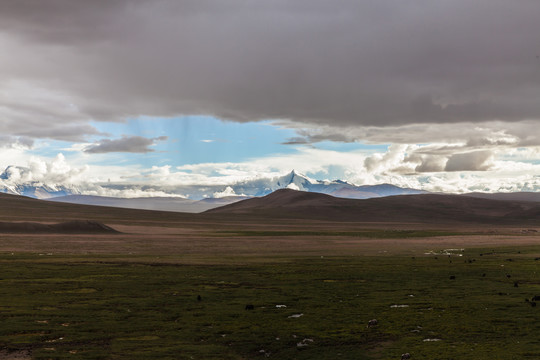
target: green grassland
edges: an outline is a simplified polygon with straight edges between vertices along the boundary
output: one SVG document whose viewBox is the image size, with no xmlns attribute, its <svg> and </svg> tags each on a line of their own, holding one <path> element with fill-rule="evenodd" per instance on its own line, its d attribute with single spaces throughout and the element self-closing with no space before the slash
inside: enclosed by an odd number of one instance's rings
<svg viewBox="0 0 540 360">
<path fill-rule="evenodd" d="M 374 256 L 273 258 L 240 264 L 202 265 L 185 265 L 171 257 L 157 260 L 148 256 L 101 257 L 0 253 L 0 348 L 6 353 L 24 351 L 35 359 L 398 359 L 408 351 L 414 359 L 540 359 L 540 306 L 534 307 L 524 300 L 540 294 L 540 261 L 536 260 L 539 247 L 455 250 L 450 256 L 444 253 L 412 256 Z M 378 319 L 378 326 L 368 328 L 367 324 L 370 319 Z M 245 310 L 246 304 L 253 304 L 254 310 Z"/>
</svg>

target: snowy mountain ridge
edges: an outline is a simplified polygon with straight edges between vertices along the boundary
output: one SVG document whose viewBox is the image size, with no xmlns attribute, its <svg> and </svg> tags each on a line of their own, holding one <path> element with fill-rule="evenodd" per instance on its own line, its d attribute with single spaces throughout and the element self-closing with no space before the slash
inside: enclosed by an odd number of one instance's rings
<svg viewBox="0 0 540 360">
<path fill-rule="evenodd" d="M 385 196 L 426 193 L 425 191 L 406 188 L 402 188 L 388 184 L 358 186 L 342 180 L 314 180 L 294 170 L 283 176 L 272 179 L 267 179 L 251 180 L 233 185 L 231 185 L 236 194 L 244 194 L 250 196 L 264 196 L 276 190 L 286 188 L 303 191 L 322 193 L 340 197 L 362 199 Z"/>
<path fill-rule="evenodd" d="M 162 191 L 160 197 L 176 197 L 181 194 L 192 200 L 197 200 L 227 196 L 257 197 L 266 195 L 276 190 L 285 188 L 302 191 L 322 193 L 340 197 L 361 199 L 384 196 L 425 193 L 425 191 L 403 188 L 387 184 L 358 186 L 342 180 L 315 180 L 293 170 L 289 173 L 279 177 L 250 179 L 227 185 L 208 185 L 202 186 L 192 185 L 167 187 L 161 190 L 156 186 L 151 189 Z M 85 185 L 69 185 L 54 183 L 45 183 L 41 181 L 25 181 L 23 176 L 13 176 L 22 172 L 9 166 L 0 176 L 0 192 L 26 196 L 41 199 L 47 199 L 57 197 L 73 195 L 96 195 L 111 196 L 110 193 L 128 194 L 128 190 L 137 190 L 136 196 L 118 196 L 123 198 L 144 197 L 156 197 L 148 192 L 147 188 L 135 185 L 93 184 L 91 191 L 85 191 Z"/>
</svg>

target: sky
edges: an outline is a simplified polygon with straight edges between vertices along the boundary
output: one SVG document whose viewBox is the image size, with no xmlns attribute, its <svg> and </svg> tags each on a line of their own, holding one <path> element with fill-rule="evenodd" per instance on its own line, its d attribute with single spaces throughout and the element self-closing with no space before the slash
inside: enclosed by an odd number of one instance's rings
<svg viewBox="0 0 540 360">
<path fill-rule="evenodd" d="M 228 185 L 239 181 L 282 175 L 294 169 L 314 179 L 342 179 L 358 185 L 385 183 L 427 190 L 460 193 L 472 191 L 540 191 L 540 3 L 535 0 L 377 0 L 271 0 L 113 0 L 78 1 L 68 0 L 0 0 L 0 171 L 2 184 L 36 184 L 76 186 L 83 192 L 113 184 L 125 188 L 114 196 L 148 196 L 173 194 L 177 188 L 189 185 Z"/>
</svg>

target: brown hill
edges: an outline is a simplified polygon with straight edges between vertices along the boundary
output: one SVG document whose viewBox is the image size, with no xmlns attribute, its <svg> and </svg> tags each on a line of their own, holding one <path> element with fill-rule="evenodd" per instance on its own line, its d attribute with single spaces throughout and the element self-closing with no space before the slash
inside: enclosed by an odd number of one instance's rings
<svg viewBox="0 0 540 360">
<path fill-rule="evenodd" d="M 110 224 L 110 223 L 117 224 L 136 225 L 153 224 L 158 225 L 177 222 L 186 220 L 190 221 L 194 219 L 192 214 L 176 213 L 170 212 L 120 208 L 55 202 L 40 200 L 23 196 L 0 193 L 0 221 L 23 221 L 46 222 L 59 222 L 85 219 Z"/>
<path fill-rule="evenodd" d="M 475 192 L 471 193 L 463 194 L 463 196 L 482 198 L 495 200 L 518 201 L 523 201 L 540 202 L 540 192 L 521 192 L 499 193 L 486 193 Z"/>
<path fill-rule="evenodd" d="M 99 222 L 86 220 L 87 221 L 80 220 L 76 221 L 72 221 L 53 224 L 48 224 L 33 222 L 0 222 L 0 233 L 43 233 L 66 234 L 105 234 L 118 233 L 117 231 L 110 227 Z"/>
<path fill-rule="evenodd" d="M 455 195 L 438 195 L 432 194 L 406 195 L 359 200 L 333 197 L 329 195 L 283 189 L 261 198 L 253 198 L 218 208 L 199 214 L 143 210 L 96 206 L 49 202 L 16 195 L 0 194 L 0 221 L 9 222 L 36 222 L 47 223 L 72 221 L 84 219 L 112 225 L 144 225 L 172 227 L 184 226 L 206 228 L 212 223 L 216 224 L 282 222 L 286 219 L 293 222 L 297 219 L 322 220 L 330 222 L 406 222 L 435 224 L 458 223 L 472 223 L 521 225 L 526 224 L 538 225 L 540 221 L 540 204 L 534 202 L 504 201 L 477 198 Z"/>
<path fill-rule="evenodd" d="M 476 198 L 453 195 L 442 195 L 428 194 L 395 196 L 360 200 L 354 199 L 337 198 L 328 195 L 283 189 L 261 198 L 250 199 L 207 211 L 206 214 L 238 215 L 277 218 L 294 218 L 317 219 L 332 221 L 389 222 L 459 223 L 461 222 L 538 224 L 539 220 L 540 205 L 532 202 L 504 201 Z"/>
</svg>

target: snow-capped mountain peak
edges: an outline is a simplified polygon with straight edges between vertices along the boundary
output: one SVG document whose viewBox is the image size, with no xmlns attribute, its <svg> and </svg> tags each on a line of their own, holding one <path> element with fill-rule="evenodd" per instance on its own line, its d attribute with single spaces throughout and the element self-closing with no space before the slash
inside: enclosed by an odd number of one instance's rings
<svg viewBox="0 0 540 360">
<path fill-rule="evenodd" d="M 423 191 L 402 188 L 388 184 L 358 186 L 341 180 L 315 180 L 294 170 L 284 175 L 270 178 L 258 178 L 241 181 L 233 184 L 213 185 L 188 185 L 184 186 L 180 185 L 162 192 L 167 196 L 173 197 L 182 194 L 193 200 L 216 197 L 216 194 L 229 196 L 240 195 L 249 197 L 266 195 L 276 190 L 285 188 L 302 191 L 322 193 L 340 197 L 363 199 L 366 198 L 417 193 L 423 193 Z M 144 197 L 145 189 L 135 184 L 119 186 L 112 184 L 94 184 L 91 190 L 84 184 L 77 185 L 58 183 L 56 179 L 47 179 L 38 181 L 29 176 L 30 169 L 17 167 L 8 167 L 0 176 L 0 191 L 43 199 L 61 196 L 81 194 L 91 195 L 100 194 L 116 194 L 120 197 L 134 197 L 132 196 L 121 196 L 122 193 L 134 190 L 138 197 Z"/>
<path fill-rule="evenodd" d="M 276 189 L 283 188 L 288 188 L 292 189 L 297 190 L 307 191 L 307 188 L 315 182 L 306 176 L 298 173 L 294 169 L 290 173 L 278 178 L 276 185 L 277 185 Z"/>
</svg>

